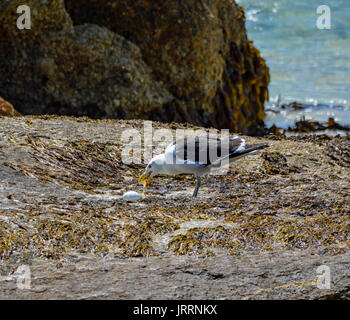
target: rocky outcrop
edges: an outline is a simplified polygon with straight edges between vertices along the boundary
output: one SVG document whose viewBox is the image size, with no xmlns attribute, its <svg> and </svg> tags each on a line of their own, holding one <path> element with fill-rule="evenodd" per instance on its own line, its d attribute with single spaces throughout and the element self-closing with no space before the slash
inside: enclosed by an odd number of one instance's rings
<svg viewBox="0 0 350 320">
<path fill-rule="evenodd" d="M 16 11 L 22 0 L 6 0 L 0 7 L 0 95 L 11 101 L 20 112 L 27 114 L 51 113 L 116 118 L 140 118 L 167 121 L 189 122 L 200 125 L 231 129 L 248 133 L 259 133 L 264 115 L 264 102 L 268 96 L 269 73 L 264 60 L 246 36 L 244 10 L 232 0 L 198 1 L 172 1 L 156 2 L 148 0 L 134 1 L 102 0 L 98 1 L 29 0 L 25 4 L 31 8 L 32 26 L 31 30 L 18 30 L 15 23 L 19 15 Z"/>
<path fill-rule="evenodd" d="M 264 60 L 259 53 L 246 36 L 244 9 L 231 0 L 178 1 L 168 0 L 159 2 L 150 0 L 135 1 L 115 0 L 89 1 L 65 0 L 66 6 L 75 24 L 87 22 L 102 25 L 132 41 L 140 47 L 145 61 L 151 66 L 154 74 L 176 98 L 176 119 L 203 125 L 209 125 L 219 128 L 228 128 L 238 131 L 254 133 L 262 122 L 264 115 L 264 102 L 268 97 L 269 72 Z M 173 120 L 174 115 L 170 112 L 170 118 L 164 120 Z"/>
<path fill-rule="evenodd" d="M 0 17 L 0 32 L 3 36 L 0 40 L 0 92 L 4 97 L 8 97 L 21 112 L 28 114 L 57 113 L 61 114 L 88 115 L 94 117 L 116 117 L 124 118 L 147 117 L 151 114 L 157 114 L 161 118 L 164 111 L 163 106 L 173 99 L 163 86 L 153 79 L 150 68 L 143 61 L 138 47 L 122 37 L 102 27 L 95 25 L 85 25 L 74 27 L 71 20 L 64 7 L 63 1 L 59 0 L 52 1 L 27 1 L 26 3 L 32 10 L 32 30 L 20 30 L 16 28 L 16 9 L 21 1 L 12 1 Z"/>
<path fill-rule="evenodd" d="M 125 145 L 122 136 L 128 129 L 135 137 L 144 135 L 143 121 L 99 120 L 51 116 L 0 118 L 0 276 L 10 276 L 10 281 L 0 281 L 0 298 L 41 298 L 182 299 L 349 299 L 350 277 L 350 170 L 349 137 L 331 139 L 326 137 L 269 138 L 270 147 L 259 154 L 241 160 L 225 174 L 214 175 L 205 178 L 197 199 L 191 197 L 195 181 L 192 176 L 156 176 L 140 202 L 125 202 L 122 195 L 127 191 L 142 191 L 137 181 L 146 165 L 124 163 L 122 155 Z M 22 264 L 31 266 L 32 290 L 18 290 L 13 272 Z M 318 288 L 318 279 L 324 272 L 317 269 L 321 266 L 330 268 L 330 288 Z M 152 123 L 154 131 L 169 129 L 169 124 Z M 186 129 L 183 125 L 172 124 L 173 130 L 167 134 L 174 136 L 174 129 Z M 248 143 L 260 143 L 262 139 L 246 137 Z"/>
<path fill-rule="evenodd" d="M 0 117 L 3 116 L 11 117 L 14 116 L 20 116 L 20 113 L 15 110 L 12 104 L 5 100 L 0 97 Z"/>
</svg>

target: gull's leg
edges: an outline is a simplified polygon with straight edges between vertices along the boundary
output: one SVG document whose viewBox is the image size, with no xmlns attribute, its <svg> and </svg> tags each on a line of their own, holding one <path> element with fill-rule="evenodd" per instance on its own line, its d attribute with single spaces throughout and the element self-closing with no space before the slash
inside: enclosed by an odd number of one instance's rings
<svg viewBox="0 0 350 320">
<path fill-rule="evenodd" d="M 196 185 L 195 189 L 193 193 L 193 197 L 197 197 L 199 188 L 200 188 L 201 184 L 201 178 L 200 176 L 196 176 Z"/>
</svg>

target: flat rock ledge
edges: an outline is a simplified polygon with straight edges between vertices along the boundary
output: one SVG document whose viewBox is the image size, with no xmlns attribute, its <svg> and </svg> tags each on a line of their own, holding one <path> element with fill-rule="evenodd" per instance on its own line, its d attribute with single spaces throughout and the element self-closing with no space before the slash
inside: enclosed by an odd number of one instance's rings
<svg viewBox="0 0 350 320">
<path fill-rule="evenodd" d="M 271 147 L 262 152 L 238 161 L 224 175 L 211 175 L 205 178 L 197 200 L 190 197 L 195 183 L 192 176 L 164 177 L 155 178 L 143 201 L 127 202 L 122 200 L 123 193 L 131 190 L 142 191 L 136 180 L 146 165 L 122 162 L 127 141 L 122 142 L 126 131 L 132 129 L 133 137 L 143 136 L 145 126 L 152 125 L 154 134 L 158 129 L 171 129 L 170 136 L 178 129 L 209 130 L 181 124 L 165 124 L 135 120 L 91 120 L 85 117 L 27 116 L 23 117 L 0 117 L 0 177 L 2 185 L 0 192 L 0 299 L 350 299 L 350 137 L 341 138 L 315 137 L 283 138 L 271 136 L 260 138 L 246 137 L 248 143 L 268 141 Z M 16 270 L 23 265 L 30 266 L 31 286 L 27 290 L 18 287 Z M 154 142 L 159 153 L 161 143 Z"/>
</svg>

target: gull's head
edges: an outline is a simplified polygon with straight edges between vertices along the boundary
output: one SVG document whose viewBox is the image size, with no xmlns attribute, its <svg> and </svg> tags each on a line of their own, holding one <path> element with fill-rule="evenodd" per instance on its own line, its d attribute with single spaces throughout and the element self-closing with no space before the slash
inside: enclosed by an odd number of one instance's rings
<svg viewBox="0 0 350 320">
<path fill-rule="evenodd" d="M 163 169 L 164 161 L 164 156 L 163 154 L 153 158 L 148 164 L 144 172 L 139 178 L 138 182 L 141 183 L 139 184 L 144 183 L 145 188 L 148 188 L 152 179 L 153 176 L 159 173 L 162 173 Z"/>
</svg>

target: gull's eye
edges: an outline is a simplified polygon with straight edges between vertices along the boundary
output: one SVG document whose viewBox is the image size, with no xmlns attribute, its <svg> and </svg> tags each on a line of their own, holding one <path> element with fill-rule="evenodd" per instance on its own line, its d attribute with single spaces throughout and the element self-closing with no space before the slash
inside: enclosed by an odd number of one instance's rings
<svg viewBox="0 0 350 320">
<path fill-rule="evenodd" d="M 152 165 L 149 165 L 149 169 L 153 168 L 152 167 Z"/>
</svg>

